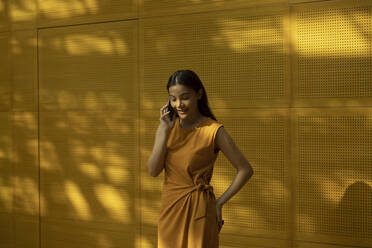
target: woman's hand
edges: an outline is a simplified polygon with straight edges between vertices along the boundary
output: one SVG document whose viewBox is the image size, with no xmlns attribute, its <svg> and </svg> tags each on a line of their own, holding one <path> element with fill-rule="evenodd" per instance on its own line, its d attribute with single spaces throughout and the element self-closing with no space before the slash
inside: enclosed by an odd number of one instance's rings
<svg viewBox="0 0 372 248">
<path fill-rule="evenodd" d="M 167 104 L 160 109 L 160 124 L 170 129 L 173 128 L 173 127 L 175 123 L 175 116 L 172 117 L 174 118 L 170 118 L 170 112 L 167 107 L 169 105 Z"/>
<path fill-rule="evenodd" d="M 217 200 L 216 205 L 216 213 L 217 217 L 218 229 L 220 231 L 224 223 L 224 220 L 222 218 L 222 206 Z"/>
</svg>

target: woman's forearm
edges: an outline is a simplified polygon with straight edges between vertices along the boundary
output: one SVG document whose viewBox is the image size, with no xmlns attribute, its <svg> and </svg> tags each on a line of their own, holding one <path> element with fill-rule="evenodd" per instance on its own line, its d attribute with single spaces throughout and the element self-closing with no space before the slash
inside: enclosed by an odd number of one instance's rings
<svg viewBox="0 0 372 248">
<path fill-rule="evenodd" d="M 236 175 L 228 189 L 221 195 L 217 201 L 217 204 L 220 204 L 221 207 L 224 204 L 237 193 L 250 178 L 253 174 L 253 171 L 250 166 L 250 169 L 244 169 L 238 170 L 237 174 Z"/>
<path fill-rule="evenodd" d="M 157 130 L 156 133 L 154 145 L 153 149 L 152 154 L 151 154 L 147 164 L 148 168 L 148 171 L 151 176 L 156 177 L 161 173 L 164 168 L 165 157 L 166 153 L 166 146 L 170 130 L 162 125 L 159 125 Z"/>
</svg>

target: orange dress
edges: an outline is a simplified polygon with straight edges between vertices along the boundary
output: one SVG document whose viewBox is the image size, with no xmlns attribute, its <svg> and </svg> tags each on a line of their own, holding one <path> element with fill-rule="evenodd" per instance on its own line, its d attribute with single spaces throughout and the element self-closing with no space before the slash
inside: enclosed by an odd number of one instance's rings
<svg viewBox="0 0 372 248">
<path fill-rule="evenodd" d="M 165 171 L 162 194 L 160 215 L 158 223 L 158 248 L 219 248 L 219 238 L 218 223 L 216 209 L 216 199 L 213 191 L 213 187 L 209 184 L 213 173 L 213 166 L 218 154 L 214 150 L 215 139 L 217 131 L 223 124 L 217 122 L 210 117 L 206 117 L 195 127 L 189 130 L 181 127 L 179 117 L 176 117 L 175 123 L 168 137 L 164 171 Z"/>
</svg>

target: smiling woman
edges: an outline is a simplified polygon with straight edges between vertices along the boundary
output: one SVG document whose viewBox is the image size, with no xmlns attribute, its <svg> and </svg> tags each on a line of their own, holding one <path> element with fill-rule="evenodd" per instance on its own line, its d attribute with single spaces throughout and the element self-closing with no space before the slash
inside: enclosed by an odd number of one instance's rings
<svg viewBox="0 0 372 248">
<path fill-rule="evenodd" d="M 168 83 L 167 88 L 169 95 L 171 106 L 176 112 L 176 116 L 180 118 L 181 126 L 185 128 L 189 128 L 198 123 L 202 120 L 204 116 L 208 116 L 215 120 L 217 120 L 212 113 L 208 106 L 208 102 L 204 87 L 201 82 L 199 78 L 195 73 L 190 70 L 185 70 L 184 73 L 179 73 L 182 71 L 178 71 L 178 76 L 176 73 L 171 76 Z M 181 83 L 186 82 L 188 83 Z"/>
<path fill-rule="evenodd" d="M 158 224 L 158 248 L 219 248 L 219 234 L 224 223 L 222 216 L 222 205 L 238 191 L 247 181 L 253 172 L 248 162 L 236 146 L 222 124 L 218 122 L 209 108 L 206 92 L 198 76 L 192 70 L 178 70 L 170 77 L 167 86 L 170 106 L 164 105 L 160 111 L 160 124 L 157 131 L 153 151 L 148 161 L 149 174 L 155 177 L 164 170 L 165 174 L 162 194 L 160 216 Z M 219 150 L 223 151 L 230 161 L 239 164 L 233 164 L 239 171 L 233 183 L 225 193 L 217 200 L 213 191 L 213 187 L 210 183 L 212 177 L 214 164 L 218 155 Z M 174 109 L 174 117 L 169 115 Z"/>
<path fill-rule="evenodd" d="M 187 110 L 186 106 L 174 107 L 174 104 L 171 105 L 173 106 L 171 107 L 176 108 L 177 113 L 182 115 L 186 114 Z M 190 97 L 192 94 L 192 92 L 189 92 L 187 91 L 180 94 L 182 100 L 186 102 L 190 99 Z M 172 94 L 169 95 L 172 103 L 175 102 L 177 97 L 173 95 L 171 95 L 176 93 L 172 93 Z M 176 87 L 171 87 L 171 90 L 169 91 L 174 91 L 175 88 L 176 90 L 180 87 L 183 87 L 181 86 L 174 86 Z M 181 89 L 182 91 L 182 88 Z"/>
</svg>

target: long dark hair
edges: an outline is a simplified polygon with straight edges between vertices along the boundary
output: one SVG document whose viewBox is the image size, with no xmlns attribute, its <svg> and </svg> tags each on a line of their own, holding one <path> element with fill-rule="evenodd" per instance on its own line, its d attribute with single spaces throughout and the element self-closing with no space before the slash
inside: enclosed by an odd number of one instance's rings
<svg viewBox="0 0 372 248">
<path fill-rule="evenodd" d="M 187 87 L 194 90 L 196 92 L 198 92 L 201 87 L 203 90 L 203 94 L 201 98 L 202 99 L 199 99 L 197 104 L 199 112 L 205 116 L 209 117 L 216 121 L 218 121 L 217 120 L 210 109 L 208 105 L 208 100 L 206 92 L 202 83 L 196 73 L 190 70 L 178 70 L 172 74 L 169 79 L 166 88 L 169 94 L 169 88 L 177 84 L 186 86 Z M 178 117 L 178 115 L 176 112 L 176 116 Z"/>
</svg>

